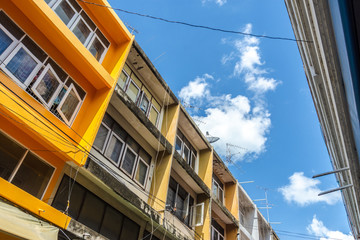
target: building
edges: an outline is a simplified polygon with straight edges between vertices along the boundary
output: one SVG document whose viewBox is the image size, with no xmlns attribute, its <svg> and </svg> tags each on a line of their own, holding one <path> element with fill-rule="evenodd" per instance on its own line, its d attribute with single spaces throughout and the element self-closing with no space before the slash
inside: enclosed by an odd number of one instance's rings
<svg viewBox="0 0 360 240">
<path fill-rule="evenodd" d="M 276 239 L 272 229 L 168 86 L 139 45 L 110 8 L 101 7 L 78 0 L 11 0 L 0 3 L 0 123 L 0 239 L 110 239 L 133 240 L 147 239 L 260 240 Z M 91 0 L 95 4 L 109 6 L 105 0 Z"/>
<path fill-rule="evenodd" d="M 350 227 L 353 235 L 356 239 L 360 239 L 359 199 L 360 201 L 359 180 L 360 175 L 359 166 L 360 155 L 359 100 L 359 71 L 360 67 L 359 63 L 360 16 L 359 18 L 360 5 L 358 1 L 348 0 L 350 1 L 333 0 L 305 1 L 285 0 L 296 39 L 305 41 L 298 41 L 298 46 L 313 99 L 320 123 L 321 128 L 331 161 L 344 201 Z"/>
<path fill-rule="evenodd" d="M 133 38 L 114 11 L 107 8 L 96 8 L 78 1 L 56 0 L 10 0 L 0 2 L 0 62 L 0 120 L 1 124 L 0 137 L 0 182 L 1 210 L 0 239 L 9 239 L 27 238 L 36 239 L 53 239 L 57 238 L 58 227 L 69 230 L 77 225 L 72 218 L 51 206 L 55 190 L 64 171 L 70 166 L 77 169 L 84 165 L 102 119 L 131 46 Z M 100 4 L 107 4 L 102 0 L 96 0 Z M 24 214 L 19 208 L 32 214 Z"/>
</svg>

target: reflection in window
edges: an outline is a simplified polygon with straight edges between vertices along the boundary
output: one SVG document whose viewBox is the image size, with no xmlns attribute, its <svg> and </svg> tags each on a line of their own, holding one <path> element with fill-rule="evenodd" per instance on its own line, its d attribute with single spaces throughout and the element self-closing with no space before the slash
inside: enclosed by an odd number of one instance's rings
<svg viewBox="0 0 360 240">
<path fill-rule="evenodd" d="M 70 196 L 70 204 L 68 210 L 69 216 L 85 225 L 109 239 L 138 240 L 140 226 L 116 209 L 84 187 L 72 179 L 65 175 L 62 180 L 55 196 L 52 206 L 61 211 L 64 211 L 67 207 L 67 202 L 69 195 L 69 188 L 70 180 L 73 187 Z"/>
<path fill-rule="evenodd" d="M 145 188 L 150 167 L 151 160 L 151 156 L 112 118 L 106 113 L 100 127 L 94 142 L 94 147 L 101 152 L 104 156 L 118 167 L 130 177 L 136 181 L 140 186 Z"/>
<path fill-rule="evenodd" d="M 8 137 L 4 134 L 0 132 L 0 177 L 1 177 L 18 187 L 32 195 L 40 199 L 41 199 L 50 180 L 55 169 L 47 163 L 43 161 L 30 151 L 21 146 Z"/>
</svg>

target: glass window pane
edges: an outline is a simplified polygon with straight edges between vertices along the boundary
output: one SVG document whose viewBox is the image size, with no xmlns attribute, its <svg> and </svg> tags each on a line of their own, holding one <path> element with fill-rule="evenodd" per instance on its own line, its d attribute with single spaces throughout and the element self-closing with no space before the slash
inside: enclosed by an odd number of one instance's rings
<svg viewBox="0 0 360 240">
<path fill-rule="evenodd" d="M 122 222 L 123 222 L 123 215 L 115 209 L 111 207 L 108 205 L 106 209 L 100 232 L 102 235 L 109 239 L 118 239 L 120 234 Z"/>
<path fill-rule="evenodd" d="M 213 184 L 213 194 L 217 199 L 218 195 L 218 187 L 216 183 L 214 181 Z"/>
<path fill-rule="evenodd" d="M 219 190 L 219 194 L 218 198 L 221 203 L 223 203 L 223 191 L 220 187 Z"/>
<path fill-rule="evenodd" d="M 24 83 L 33 71 L 37 65 L 37 63 L 32 57 L 24 48 L 20 48 L 20 50 L 13 57 L 6 66 L 6 67 L 20 82 Z"/>
<path fill-rule="evenodd" d="M 217 231 L 214 230 L 213 233 L 213 240 L 218 240 L 218 235 Z"/>
<path fill-rule="evenodd" d="M 188 147 L 184 144 L 184 147 L 183 156 L 182 156 L 184 160 L 188 163 L 189 163 L 189 157 L 190 151 Z"/>
<path fill-rule="evenodd" d="M 70 6 L 67 2 L 68 1 L 63 0 L 56 8 L 55 10 L 54 10 L 63 22 L 67 25 L 73 17 L 75 14 L 75 12 Z"/>
<path fill-rule="evenodd" d="M 126 92 L 130 99 L 134 102 L 136 102 L 139 91 L 139 88 L 134 84 L 135 83 L 131 81 L 128 88 Z"/>
<path fill-rule="evenodd" d="M 18 163 L 23 156 L 26 150 L 22 147 L 3 134 L 0 134 L 0 177 L 5 179 L 8 180 Z"/>
<path fill-rule="evenodd" d="M 139 160 L 139 162 L 137 170 L 135 175 L 135 179 L 142 185 L 144 185 L 145 184 L 146 176 L 148 168 L 148 167 L 143 161 Z"/>
<path fill-rule="evenodd" d="M 65 211 L 67 207 L 67 203 L 69 195 L 69 190 L 72 185 L 72 190 L 71 192 L 69 209 L 68 210 L 69 216 L 75 219 L 78 219 L 79 213 L 80 210 L 83 202 L 83 198 L 85 197 L 85 188 L 75 182 L 74 184 L 74 180 L 69 178 L 68 176 L 64 175 L 64 176 L 58 189 L 53 202 L 52 206 L 61 211 Z M 71 179 L 71 184 L 70 182 Z"/>
<path fill-rule="evenodd" d="M 61 107 L 60 110 L 63 114 L 67 121 L 70 121 L 76 109 L 80 102 L 79 98 L 78 98 L 74 89 L 72 87 L 70 91 L 70 92 L 67 96 L 67 97 Z"/>
<path fill-rule="evenodd" d="M 73 32 L 80 41 L 80 42 L 84 44 L 89 36 L 91 31 L 90 30 L 81 18 L 75 27 L 74 26 Z"/>
<path fill-rule="evenodd" d="M 94 40 L 92 43 L 89 48 L 90 53 L 99 61 L 101 59 L 103 52 L 104 54 L 105 49 L 101 42 L 100 41 L 96 36 Z"/>
<path fill-rule="evenodd" d="M 13 41 L 0 27 L 0 54 L 1 54 L 10 46 Z"/>
<path fill-rule="evenodd" d="M 111 140 L 110 138 L 109 144 L 106 151 L 105 156 L 106 156 L 111 159 L 111 160 L 117 164 L 119 161 L 121 152 L 123 147 L 123 143 L 113 135 L 112 134 Z"/>
<path fill-rule="evenodd" d="M 181 149 L 182 143 L 181 139 L 177 136 L 176 138 L 175 149 L 180 155 L 181 153 Z"/>
<path fill-rule="evenodd" d="M 33 154 L 29 152 L 22 163 L 13 180 L 12 179 L 12 183 L 27 192 L 36 197 L 40 199 L 42 196 L 46 188 L 54 170 L 54 168 L 49 165 L 41 160 Z"/>
<path fill-rule="evenodd" d="M 46 103 L 50 103 L 49 102 L 58 88 L 60 84 L 59 81 L 52 71 L 49 69 L 45 74 L 38 84 L 35 89 L 36 91 L 40 96 Z"/>
<path fill-rule="evenodd" d="M 123 89 L 127 80 L 128 76 L 122 71 L 118 80 L 118 85 Z"/>
<path fill-rule="evenodd" d="M 195 169 L 196 161 L 196 155 L 192 153 L 191 156 L 191 165 L 192 169 Z"/>
<path fill-rule="evenodd" d="M 149 118 L 149 119 L 155 126 L 157 125 L 157 121 L 159 113 L 155 110 L 156 109 L 152 107 L 150 111 Z"/>
<path fill-rule="evenodd" d="M 169 210 L 171 208 L 169 207 L 174 207 L 175 203 L 175 189 L 173 189 L 169 187 L 168 191 L 166 204 L 168 207 Z"/>
<path fill-rule="evenodd" d="M 140 226 L 128 218 L 124 218 L 122 230 L 120 238 L 120 240 L 137 240 L 138 238 L 140 227 Z"/>
<path fill-rule="evenodd" d="M 141 101 L 140 106 L 139 106 L 142 111 L 146 114 L 147 112 L 147 110 L 149 106 L 149 101 L 145 95 L 146 94 L 144 94 Z"/>
<path fill-rule="evenodd" d="M 97 134 L 94 142 L 94 146 L 96 146 L 99 150 L 103 150 L 104 145 L 108 134 L 109 132 L 109 131 L 106 127 L 101 124 L 99 130 Z"/>
<path fill-rule="evenodd" d="M 100 226 L 101 222 L 105 209 L 105 203 L 100 199 L 93 194 L 89 192 L 87 192 L 85 196 L 84 202 L 81 208 L 81 211 L 78 220 L 80 222 L 92 229 L 96 231 L 99 231 Z"/>
<path fill-rule="evenodd" d="M 134 167 L 136 158 L 136 154 L 134 154 L 128 147 L 124 158 L 124 159 L 122 163 L 121 168 L 127 172 L 128 174 L 132 175 L 132 174 Z"/>
</svg>

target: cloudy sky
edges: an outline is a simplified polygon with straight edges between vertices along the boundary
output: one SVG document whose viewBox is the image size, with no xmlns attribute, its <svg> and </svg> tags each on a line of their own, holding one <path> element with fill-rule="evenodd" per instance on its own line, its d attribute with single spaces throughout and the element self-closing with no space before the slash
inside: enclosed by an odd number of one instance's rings
<svg viewBox="0 0 360 240">
<path fill-rule="evenodd" d="M 218 32 L 184 26 L 117 12 L 121 19 L 128 25 L 137 30 L 136 39 L 162 76 L 193 117 L 202 131 L 221 138 L 214 145 L 216 151 L 225 159 L 226 143 L 231 144 L 232 161 L 236 164 L 229 167 L 240 182 L 251 181 L 256 182 L 242 185 L 253 199 L 264 199 L 266 189 L 272 208 L 269 212 L 270 222 L 281 222 L 272 225 L 281 239 L 352 239 L 340 193 L 334 193 L 318 197 L 319 192 L 333 188 L 337 186 L 333 175 L 313 180 L 312 175 L 332 170 L 331 166 L 307 83 L 296 43 L 288 41 L 261 39 L 255 37 Z M 176 1 L 156 0 L 152 1 L 142 0 L 124 1 L 108 0 L 113 7 L 172 20 L 249 33 L 285 37 L 293 37 L 293 33 L 283 0 L 194 0 Z M 264 206 L 261 202 L 257 202 L 258 206 Z"/>
</svg>

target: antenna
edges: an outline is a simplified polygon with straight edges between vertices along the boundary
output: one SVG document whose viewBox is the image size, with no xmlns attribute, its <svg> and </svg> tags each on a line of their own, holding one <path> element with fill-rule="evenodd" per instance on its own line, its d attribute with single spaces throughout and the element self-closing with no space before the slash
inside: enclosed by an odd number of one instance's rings
<svg viewBox="0 0 360 240">
<path fill-rule="evenodd" d="M 134 31 L 135 33 L 138 34 L 140 33 L 133 27 L 127 23 L 124 24 L 127 26 L 130 30 L 131 28 L 131 33 L 132 35 Z"/>
<path fill-rule="evenodd" d="M 281 222 L 270 222 L 269 209 L 273 208 L 270 206 L 274 206 L 274 204 L 270 204 L 268 201 L 267 193 L 269 189 L 268 188 L 260 187 L 259 188 L 264 190 L 265 192 L 265 199 L 259 199 L 253 200 L 254 202 L 257 201 L 265 201 L 265 203 L 266 207 L 258 207 L 258 209 L 266 209 L 267 213 L 267 222 L 272 224 L 281 224 Z"/>
<path fill-rule="evenodd" d="M 206 137 L 209 142 L 209 143 L 213 143 L 219 140 L 221 138 L 217 137 L 214 137 L 210 135 L 208 131 L 206 133 Z"/>
<path fill-rule="evenodd" d="M 241 151 L 240 151 L 236 153 L 231 153 L 231 149 L 230 147 L 236 148 L 244 150 L 248 150 L 249 152 L 249 150 L 240 146 L 235 145 L 228 143 L 226 143 L 226 161 L 229 163 L 233 163 L 232 159 L 231 161 L 232 156 L 242 153 Z"/>
</svg>

